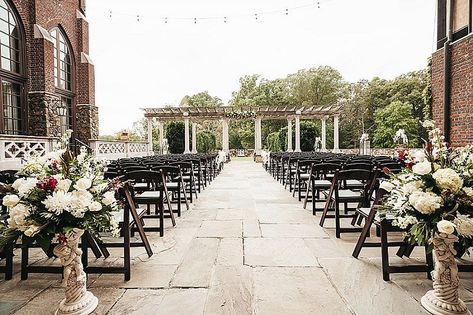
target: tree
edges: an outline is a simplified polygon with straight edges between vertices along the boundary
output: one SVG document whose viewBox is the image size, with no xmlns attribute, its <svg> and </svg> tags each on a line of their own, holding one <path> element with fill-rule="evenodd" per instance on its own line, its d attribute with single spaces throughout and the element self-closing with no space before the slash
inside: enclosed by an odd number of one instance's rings
<svg viewBox="0 0 473 315">
<path fill-rule="evenodd" d="M 165 126 L 166 132 L 169 148 L 169 153 L 179 154 L 184 152 L 185 147 L 184 143 L 184 139 L 185 127 L 183 122 L 174 121 L 172 122 L 168 122 Z"/>
<path fill-rule="evenodd" d="M 185 96 L 182 100 L 179 106 L 201 107 L 216 107 L 223 106 L 223 102 L 220 98 L 215 96 L 211 96 L 208 91 L 204 91 L 193 95 L 191 96 Z"/>
<path fill-rule="evenodd" d="M 393 138 L 395 134 L 399 129 L 403 129 L 408 137 L 411 147 L 415 147 L 419 144 L 417 136 L 418 137 L 420 126 L 417 118 L 412 115 L 412 105 L 407 102 L 395 101 L 383 108 L 379 108 L 375 113 L 375 122 L 377 126 L 373 136 L 374 144 L 378 147 L 393 147 L 394 143 Z"/>
<path fill-rule="evenodd" d="M 347 85 L 338 71 L 328 66 L 318 66 L 320 67 L 300 70 L 296 73 L 288 76 L 289 85 L 289 89 L 291 93 L 292 104 L 299 105 L 310 105 L 325 106 L 334 105 L 347 96 Z"/>
<path fill-rule="evenodd" d="M 273 132 L 266 137 L 266 149 L 272 152 L 278 152 L 282 151 L 280 145 L 279 136 L 279 132 Z"/>
<path fill-rule="evenodd" d="M 197 151 L 200 153 L 210 153 L 215 151 L 216 149 L 216 139 L 215 135 L 211 132 L 207 130 L 203 130 L 205 131 L 198 132 L 196 136 L 197 138 Z"/>
</svg>

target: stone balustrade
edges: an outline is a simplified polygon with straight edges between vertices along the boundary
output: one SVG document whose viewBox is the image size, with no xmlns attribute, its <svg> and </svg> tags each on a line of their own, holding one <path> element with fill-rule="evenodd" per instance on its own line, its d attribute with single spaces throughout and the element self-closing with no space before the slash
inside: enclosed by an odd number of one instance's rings
<svg viewBox="0 0 473 315">
<path fill-rule="evenodd" d="M 114 159 L 132 157 L 138 157 L 147 156 L 152 154 L 152 152 L 149 152 L 149 147 L 148 142 L 122 141 L 100 140 L 90 140 L 90 146 L 95 156 L 99 158 L 103 158 L 111 160 Z"/>
<path fill-rule="evenodd" d="M 34 155 L 39 156 L 43 156 L 52 151 L 58 140 L 57 138 L 28 136 L 8 135 L 0 135 L 0 170 L 13 169 L 19 169 L 22 163 L 27 159 Z"/>
<path fill-rule="evenodd" d="M 0 135 L 0 170 L 18 170 L 24 162 L 33 155 L 40 156 L 44 156 L 53 150 L 58 141 L 58 138 L 29 136 L 7 135 Z M 109 160 L 128 157 L 138 157 L 150 155 L 148 144 L 147 142 L 115 141 L 91 140 L 89 143 L 94 155 L 100 158 L 104 158 Z"/>
</svg>

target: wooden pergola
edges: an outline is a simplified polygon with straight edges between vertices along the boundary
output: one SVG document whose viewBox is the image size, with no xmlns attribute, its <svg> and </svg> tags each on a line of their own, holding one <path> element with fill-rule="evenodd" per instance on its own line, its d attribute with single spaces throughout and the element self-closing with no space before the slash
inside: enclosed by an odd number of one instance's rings
<svg viewBox="0 0 473 315">
<path fill-rule="evenodd" d="M 334 152 L 339 151 L 339 119 L 341 106 L 338 105 L 334 106 L 260 106 L 236 107 L 232 106 L 210 107 L 166 107 L 144 108 L 145 116 L 148 120 L 148 141 L 150 145 L 150 151 L 152 151 L 152 120 L 156 119 L 159 125 L 160 141 L 161 147 L 164 142 L 164 137 L 163 122 L 181 120 L 185 121 L 185 149 L 184 153 L 193 153 L 197 152 L 196 139 L 196 125 L 199 121 L 208 120 L 218 120 L 222 122 L 222 147 L 225 152 L 229 153 L 229 148 L 228 125 L 230 120 L 251 119 L 255 120 L 255 151 L 257 155 L 261 154 L 262 147 L 261 130 L 261 121 L 265 119 L 287 119 L 288 123 L 288 146 L 287 151 L 291 151 L 300 152 L 300 119 L 321 119 L 322 123 L 322 129 L 321 146 L 322 150 L 326 150 L 326 120 L 333 116 L 334 121 Z M 292 138 L 292 121 L 295 120 L 295 147 L 293 151 Z M 189 147 L 189 122 L 192 122 L 192 151 Z"/>
</svg>

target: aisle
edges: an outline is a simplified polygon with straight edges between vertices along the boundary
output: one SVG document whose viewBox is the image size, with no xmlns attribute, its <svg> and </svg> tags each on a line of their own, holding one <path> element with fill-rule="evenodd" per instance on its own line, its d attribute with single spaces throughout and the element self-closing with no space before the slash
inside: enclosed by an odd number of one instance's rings
<svg viewBox="0 0 473 315">
<path fill-rule="evenodd" d="M 368 249 L 361 254 L 376 256 L 357 260 L 350 257 L 355 237 L 335 240 L 330 229 L 324 230 L 318 226 L 318 217 L 314 217 L 257 163 L 235 161 L 226 165 L 224 171 L 199 197 L 190 211 L 185 212 L 178 220 L 176 228 L 168 227 L 163 238 L 150 234 L 155 255 L 149 259 L 140 248 L 133 249 L 132 281 L 124 282 L 122 276 L 104 275 L 90 277 L 91 290 L 98 296 L 101 302 L 98 314 L 151 314 L 187 315 L 192 314 L 377 314 L 425 314 L 417 301 L 431 283 L 422 275 L 404 275 L 395 283 L 383 282 L 379 268 L 379 249 Z M 21 297 L 30 300 L 17 314 L 48 314 L 62 295 L 56 275 L 32 275 L 31 280 L 21 283 Z M 9 284 L 0 283 L 0 294 L 8 286 L 13 289 L 17 278 Z"/>
</svg>

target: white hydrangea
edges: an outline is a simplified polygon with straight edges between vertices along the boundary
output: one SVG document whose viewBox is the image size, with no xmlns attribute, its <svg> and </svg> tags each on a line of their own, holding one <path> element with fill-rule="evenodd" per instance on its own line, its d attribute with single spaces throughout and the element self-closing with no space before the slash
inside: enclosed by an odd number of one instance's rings
<svg viewBox="0 0 473 315">
<path fill-rule="evenodd" d="M 465 237 L 473 237 L 473 218 L 472 218 L 467 215 L 458 214 L 456 218 L 454 219 L 453 223 L 455 224 L 458 234 Z"/>
<path fill-rule="evenodd" d="M 426 160 L 426 156 L 424 152 L 425 151 L 419 150 L 415 152 L 413 156 L 416 162 L 425 162 Z"/>
<path fill-rule="evenodd" d="M 422 181 L 418 180 L 413 180 L 415 181 L 410 181 L 406 183 L 402 186 L 402 190 L 405 194 L 409 195 L 417 191 L 421 191 L 424 187 L 424 185 Z"/>
<path fill-rule="evenodd" d="M 398 217 L 394 222 L 393 220 L 393 225 L 397 226 L 402 229 L 406 229 L 409 226 L 418 223 L 418 221 L 416 217 L 412 216 L 406 216 L 404 217 Z"/>
<path fill-rule="evenodd" d="M 449 191 L 455 193 L 459 192 L 463 186 L 463 180 L 457 172 L 450 168 L 438 169 L 433 175 L 434 180 L 435 179 L 437 184 L 440 189 Z"/>
<path fill-rule="evenodd" d="M 426 175 L 432 172 L 432 165 L 430 162 L 426 161 L 418 163 L 414 165 L 413 164 L 412 170 L 414 174 L 421 175 Z"/>
<path fill-rule="evenodd" d="M 47 199 L 43 201 L 43 203 L 48 211 L 51 212 L 55 213 L 56 215 L 60 215 L 64 210 L 68 211 L 71 207 L 72 202 L 74 198 L 72 194 L 67 192 L 61 191 L 56 191 L 51 195 L 46 198 Z"/>
<path fill-rule="evenodd" d="M 409 203 L 418 211 L 424 214 L 430 214 L 440 208 L 442 204 L 442 198 L 434 193 L 430 192 L 425 192 L 417 191 L 410 195 L 409 199 Z"/>
<path fill-rule="evenodd" d="M 17 229 L 22 231 L 26 229 L 26 225 L 27 225 L 26 219 L 30 214 L 30 208 L 29 208 L 23 204 L 17 204 L 17 205 L 10 209 L 9 212 L 9 217 L 7 220 L 8 227 L 13 229 Z"/>
</svg>

